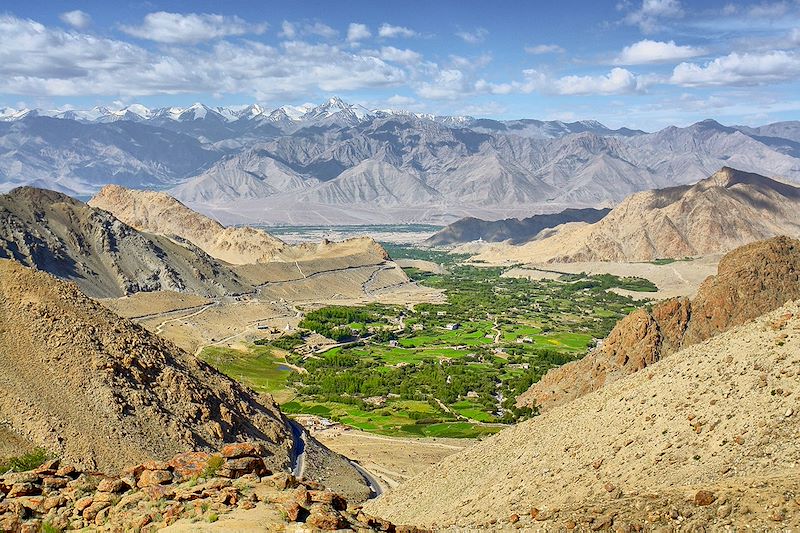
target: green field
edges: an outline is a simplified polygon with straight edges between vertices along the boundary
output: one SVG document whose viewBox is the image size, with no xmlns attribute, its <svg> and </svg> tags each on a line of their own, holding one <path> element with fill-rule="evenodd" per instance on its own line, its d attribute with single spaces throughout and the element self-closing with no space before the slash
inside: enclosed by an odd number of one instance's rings
<svg viewBox="0 0 800 533">
<path fill-rule="evenodd" d="M 442 252 L 394 246 L 386 248 L 392 256 L 422 259 L 448 265 L 447 274 L 416 273 L 425 285 L 443 290 L 448 300 L 443 304 L 418 304 L 412 308 L 374 304 L 358 307 L 329 307 L 307 312 L 300 326 L 346 344 L 316 355 L 303 352 L 303 333 L 261 342 L 245 351 L 206 347 L 201 358 L 259 392 L 271 392 L 283 405 L 284 411 L 291 414 L 314 414 L 364 430 L 389 435 L 457 437 L 476 437 L 496 432 L 505 425 L 536 415 L 536 409 L 515 407 L 514 399 L 550 369 L 582 357 L 597 340 L 606 337 L 615 323 L 638 305 L 632 299 L 608 290 L 615 287 L 648 292 L 657 288 L 647 280 L 606 275 L 569 274 L 557 280 L 531 280 L 501 276 L 505 269 L 458 264 L 461 259 Z"/>
</svg>

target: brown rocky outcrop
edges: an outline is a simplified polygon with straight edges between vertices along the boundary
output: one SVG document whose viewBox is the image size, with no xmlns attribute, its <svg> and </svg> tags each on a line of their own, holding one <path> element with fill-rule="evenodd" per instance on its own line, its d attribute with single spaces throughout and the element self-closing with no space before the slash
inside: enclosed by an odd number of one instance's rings
<svg viewBox="0 0 800 533">
<path fill-rule="evenodd" d="M 724 256 L 718 265 L 718 273 L 704 281 L 693 301 L 683 298 L 668 300 L 655 305 L 651 311 L 640 309 L 621 319 L 600 347 L 582 359 L 552 370 L 518 398 L 517 405 L 537 405 L 544 409 L 567 402 L 628 374 L 639 371 L 683 347 L 701 342 L 735 326 L 741 325 L 792 300 L 800 297 L 800 241 L 782 236 L 743 246 Z"/>
<path fill-rule="evenodd" d="M 48 483 L 54 474 L 52 470 L 39 469 L 29 472 L 0 474 L 0 530 L 11 532 L 39 531 L 44 523 L 57 530 L 132 531 L 152 532 L 172 525 L 185 526 L 182 530 L 195 530 L 192 525 L 200 521 L 215 523 L 219 519 L 219 531 L 227 530 L 225 522 L 229 517 L 234 524 L 238 513 L 254 510 L 262 512 L 262 530 L 287 530 L 294 522 L 316 530 L 394 531 L 395 527 L 390 522 L 365 515 L 358 507 L 348 511 L 347 501 L 340 495 L 322 488 L 318 483 L 297 478 L 284 472 L 273 474 L 262 469 L 268 451 L 261 442 L 246 442 L 223 448 L 217 457 L 225 457 L 225 462 L 238 461 L 254 467 L 237 469 L 234 476 L 220 477 L 206 453 L 206 463 L 202 473 L 185 473 L 178 465 L 185 465 L 188 457 L 197 462 L 203 456 L 192 452 L 181 454 L 165 462 L 149 461 L 125 468 L 118 477 L 70 468 L 59 484 Z M 233 448 L 235 457 L 230 457 Z"/>
</svg>

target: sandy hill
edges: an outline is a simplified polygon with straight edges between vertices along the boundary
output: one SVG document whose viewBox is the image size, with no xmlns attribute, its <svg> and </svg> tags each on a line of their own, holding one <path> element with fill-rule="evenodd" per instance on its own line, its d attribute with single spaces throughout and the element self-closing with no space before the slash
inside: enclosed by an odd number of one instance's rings
<svg viewBox="0 0 800 533">
<path fill-rule="evenodd" d="M 476 257 L 487 261 L 562 262 L 589 261 L 648 261 L 659 258 L 677 258 L 723 253 L 747 243 L 783 234 L 794 236 L 800 235 L 800 188 L 759 175 L 724 167 L 720 171 L 694 185 L 648 191 L 631 195 L 596 224 L 574 224 L 563 227 L 548 238 L 517 247 L 499 245 L 487 248 Z"/>
<path fill-rule="evenodd" d="M 550 531 L 566 530 L 669 531 L 679 527 L 686 531 L 737 529 L 783 530 L 800 525 L 800 507 L 795 499 L 800 478 L 800 416 L 797 396 L 800 391 L 800 302 L 791 303 L 755 321 L 683 350 L 652 365 L 649 371 L 636 373 L 507 430 L 447 459 L 366 506 L 366 511 L 399 523 L 414 523 L 425 526 L 460 526 L 467 530 L 486 528 Z"/>
<path fill-rule="evenodd" d="M 114 297 L 141 291 L 172 290 L 210 296 L 248 292 L 253 288 L 219 262 L 188 242 L 180 244 L 166 238 L 138 231 L 106 212 L 88 206 L 61 193 L 28 187 L 22 187 L 0 196 L 0 258 L 9 258 L 75 282 L 88 294 L 95 297 Z"/>
<path fill-rule="evenodd" d="M 518 405 L 530 405 L 535 403 L 544 409 L 564 403 L 648 366 L 683 347 L 698 343 L 779 307 L 788 301 L 800 298 L 800 241 L 786 237 L 777 237 L 741 247 L 725 255 L 719 263 L 717 275 L 705 279 L 693 301 L 685 298 L 668 300 L 658 304 L 649 311 L 643 308 L 632 313 L 618 323 L 601 346 L 583 359 L 549 371 L 542 379 L 517 399 Z"/>
<path fill-rule="evenodd" d="M 117 316 L 82 294 L 78 287 L 8 260 L 0 260 L 0 397 L 0 414 L 20 436 L 51 450 L 72 463 L 92 468 L 113 469 L 152 458 L 166 459 L 179 452 L 194 449 L 216 449 L 224 442 L 247 439 L 264 441 L 274 454 L 275 468 L 287 466 L 293 438 L 286 421 L 272 400 L 259 401 L 241 386 L 161 338 Z"/>
<path fill-rule="evenodd" d="M 431 246 L 446 246 L 466 243 L 478 240 L 489 242 L 500 242 L 508 240 L 512 244 L 520 244 L 531 240 L 543 230 L 571 222 L 579 222 L 594 223 L 601 219 L 611 210 L 586 208 L 584 209 L 567 209 L 558 213 L 536 215 L 522 219 L 512 218 L 494 221 L 488 221 L 470 217 L 461 219 L 449 225 L 427 239 L 424 243 Z"/>
<path fill-rule="evenodd" d="M 263 230 L 250 227 L 225 227 L 218 222 L 192 210 L 168 194 L 159 192 L 127 189 L 116 185 L 107 185 L 93 198 L 89 201 L 89 205 L 106 211 L 138 230 L 190 242 L 213 257 L 235 265 L 274 262 L 290 262 L 303 260 L 326 259 L 361 254 L 370 254 L 381 260 L 385 259 L 386 254 L 378 244 L 367 238 L 351 239 L 341 243 L 326 242 L 318 244 L 289 245 Z"/>
</svg>

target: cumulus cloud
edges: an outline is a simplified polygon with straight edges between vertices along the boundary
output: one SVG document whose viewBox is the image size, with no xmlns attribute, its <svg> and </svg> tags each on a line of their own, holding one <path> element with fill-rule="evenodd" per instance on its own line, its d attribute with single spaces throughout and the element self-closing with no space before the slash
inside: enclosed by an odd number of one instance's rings
<svg viewBox="0 0 800 533">
<path fill-rule="evenodd" d="M 380 56 L 383 60 L 406 64 L 413 64 L 418 63 L 422 60 L 422 56 L 418 53 L 409 49 L 400 49 L 390 46 L 382 47 L 380 51 Z"/>
<path fill-rule="evenodd" d="M 347 41 L 352 43 L 367 39 L 371 37 L 371 33 L 369 29 L 365 24 L 359 23 L 350 23 L 348 28 L 347 35 Z"/>
<path fill-rule="evenodd" d="M 478 44 L 484 41 L 487 36 L 489 32 L 484 28 L 477 28 L 473 31 L 459 31 L 454 34 L 467 43 L 472 44 Z"/>
<path fill-rule="evenodd" d="M 473 89 L 468 82 L 468 79 L 462 71 L 458 69 L 443 69 L 438 72 L 433 80 L 421 83 L 417 89 L 417 93 L 424 98 L 437 99 L 453 99 L 462 97 L 466 94 L 471 93 Z"/>
<path fill-rule="evenodd" d="M 303 25 L 302 32 L 306 35 L 316 35 L 328 39 L 334 38 L 338 36 L 338 31 L 327 25 L 319 22 L 308 24 Z"/>
<path fill-rule="evenodd" d="M 554 80 L 556 92 L 565 95 L 581 95 L 598 94 L 602 95 L 634 93 L 642 89 L 636 76 L 626 69 L 617 67 L 605 75 L 567 76 Z"/>
<path fill-rule="evenodd" d="M 139 38 L 168 44 L 191 44 L 223 37 L 250 34 L 260 34 L 267 30 L 266 24 L 249 24 L 237 16 L 226 16 L 215 14 L 198 14 L 194 13 L 184 14 L 161 11 L 147 14 L 144 18 L 143 23 L 138 26 L 121 25 L 122 32 Z"/>
<path fill-rule="evenodd" d="M 394 106 L 409 106 L 417 103 L 415 99 L 411 97 L 395 94 L 387 99 L 387 104 Z"/>
<path fill-rule="evenodd" d="M 396 26 L 386 23 L 385 23 L 380 26 L 378 33 L 379 37 L 384 38 L 395 38 L 400 37 L 405 38 L 409 38 L 417 36 L 417 32 L 409 28 L 400 26 Z"/>
<path fill-rule="evenodd" d="M 526 53 L 534 55 L 539 55 L 555 53 L 561 53 L 566 52 L 564 48 L 558 45 L 554 44 L 540 44 L 538 45 L 530 46 L 526 46 L 524 49 Z"/>
<path fill-rule="evenodd" d="M 795 80 L 800 78 L 800 55 L 794 52 L 779 50 L 762 53 L 734 53 L 700 64 L 685 62 L 676 66 L 670 79 L 672 83 L 690 87 L 727 85 L 732 86 L 748 86 Z"/>
<path fill-rule="evenodd" d="M 91 19 L 90 15 L 80 10 L 74 10 L 59 14 L 59 19 L 63 22 L 76 29 L 82 30 L 88 28 L 91 23 Z"/>
<path fill-rule="evenodd" d="M 643 33 L 652 33 L 660 29 L 663 19 L 673 19 L 682 17 L 684 13 L 682 6 L 679 0 L 642 0 L 641 6 L 637 9 L 628 13 L 623 20 L 626 24 L 638 26 Z"/>
<path fill-rule="evenodd" d="M 283 43 L 279 49 L 252 41 L 236 42 L 221 40 L 208 49 L 189 47 L 176 47 L 156 53 L 130 43 L 47 27 L 37 22 L 0 14 L 0 93 L 36 96 L 112 95 L 133 96 L 206 92 L 213 93 L 247 93 L 262 99 L 293 96 L 320 91 L 331 92 L 377 87 L 400 86 L 408 82 L 409 73 L 401 66 L 388 63 L 373 53 L 354 53 L 332 44 L 314 44 L 296 40 Z"/>
<path fill-rule="evenodd" d="M 675 62 L 704 54 L 704 50 L 686 45 L 678 45 L 673 41 L 664 42 L 645 39 L 625 47 L 615 60 L 615 64 L 626 65 L 634 65 L 675 61 Z"/>
</svg>

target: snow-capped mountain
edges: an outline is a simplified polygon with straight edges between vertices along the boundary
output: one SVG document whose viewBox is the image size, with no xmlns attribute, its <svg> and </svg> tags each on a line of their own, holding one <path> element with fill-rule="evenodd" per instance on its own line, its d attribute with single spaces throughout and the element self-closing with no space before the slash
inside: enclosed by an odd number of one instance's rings
<svg viewBox="0 0 800 533">
<path fill-rule="evenodd" d="M 442 222 L 467 214 L 502 217 L 526 215 L 571 206 L 610 206 L 634 191 L 695 182 L 726 166 L 800 182 L 800 122 L 786 122 L 756 127 L 725 126 L 709 119 L 685 128 L 671 127 L 652 133 L 625 128 L 613 130 L 594 120 L 570 122 L 528 119 L 500 120 L 462 116 L 439 116 L 392 109 L 370 110 L 334 97 L 318 105 L 282 106 L 274 109 L 258 104 L 212 108 L 199 102 L 186 107 L 149 108 L 135 103 L 121 108 L 97 107 L 85 110 L 0 109 L 0 191 L 28 183 L 80 195 L 91 194 L 108 182 L 136 188 L 170 189 L 180 199 L 232 221 L 243 215 L 251 221 L 310 223 L 431 220 Z"/>
</svg>

